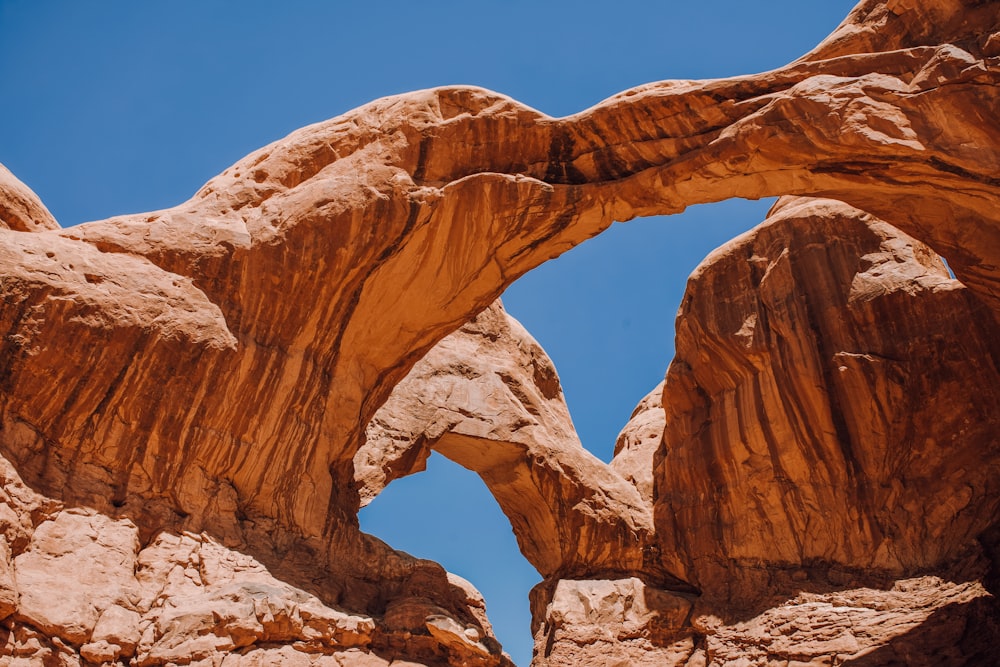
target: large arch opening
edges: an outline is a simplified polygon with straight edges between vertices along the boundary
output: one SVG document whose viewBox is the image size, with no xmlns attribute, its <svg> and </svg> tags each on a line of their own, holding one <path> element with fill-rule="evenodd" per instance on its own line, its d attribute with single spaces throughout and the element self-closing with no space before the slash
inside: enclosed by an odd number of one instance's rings
<svg viewBox="0 0 1000 667">
<path fill-rule="evenodd" d="M 602 315 L 601 319 L 606 323 L 617 325 L 624 330 L 633 330 L 637 321 L 649 325 L 658 334 L 662 335 L 663 348 L 662 353 L 657 345 L 656 356 L 658 360 L 654 366 L 650 367 L 635 365 L 636 369 L 641 367 L 644 375 L 640 375 L 634 389 L 630 389 L 628 393 L 631 397 L 622 396 L 622 406 L 612 406 L 608 392 L 608 387 L 617 387 L 621 384 L 616 381 L 614 375 L 609 371 L 593 369 L 592 361 L 604 361 L 605 357 L 595 357 L 592 351 L 596 349 L 604 349 L 614 352 L 631 352 L 638 348 L 633 337 L 626 338 L 629 342 L 619 345 L 605 341 L 599 344 L 589 344 L 582 341 L 580 335 L 572 335 L 568 336 L 560 335 L 554 336 L 550 342 L 549 337 L 541 332 L 542 326 L 536 325 L 525 312 L 520 312 L 520 307 L 515 307 L 515 314 L 525 320 L 528 327 L 536 333 L 555 356 L 560 357 L 564 356 L 558 351 L 558 340 L 564 340 L 582 349 L 582 356 L 587 356 L 588 364 L 579 367 L 585 369 L 586 381 L 578 386 L 594 389 L 596 397 L 594 404 L 598 405 L 601 409 L 591 409 L 582 404 L 586 402 L 572 396 L 569 397 L 575 413 L 580 430 L 583 434 L 585 443 L 602 458 L 607 459 L 610 444 L 613 440 L 614 430 L 621 425 L 622 419 L 631 405 L 633 405 L 644 390 L 651 386 L 655 378 L 651 377 L 654 372 L 660 374 L 670 355 L 669 349 L 670 333 L 671 329 L 669 323 L 672 318 L 673 307 L 665 302 L 656 304 L 647 309 L 640 303 L 638 307 L 632 306 L 623 310 L 628 316 L 616 317 L 608 316 L 609 311 L 599 307 L 583 307 L 582 311 L 595 311 Z M 571 377 L 571 370 L 576 364 L 557 358 L 558 365 L 563 369 L 565 386 L 574 388 L 577 384 Z M 595 431 L 593 435 L 589 434 L 591 428 L 587 423 L 592 418 L 598 418 L 602 420 L 607 415 L 606 426 L 594 428 L 601 428 L 605 432 Z M 589 271 L 579 274 L 585 278 L 593 278 L 598 279 L 597 283 L 603 286 L 603 281 L 598 280 L 605 274 L 591 265 Z M 646 282 L 668 282 L 661 272 L 654 272 L 652 277 L 647 278 Z M 46 161 L 51 162 L 51 156 L 45 151 L 39 151 L 36 145 L 32 144 L 29 149 L 32 154 L 47 156 Z M 612 367 L 626 367 L 624 360 L 608 355 Z M 667 324 L 651 323 L 650 318 L 653 313 L 666 319 Z M 550 314 L 556 315 L 555 321 L 564 325 L 568 319 L 565 315 L 560 317 L 548 307 Z M 453 486 L 449 484 L 440 486 L 448 489 L 448 495 L 453 498 L 457 495 Z M 602 48 L 604 49 L 590 49 L 591 52 L 602 54 L 614 51 L 614 49 Z M 645 245 L 640 242 L 633 241 L 628 247 L 647 249 Z M 571 111 L 581 107 L 576 103 L 566 101 L 565 104 Z M 557 58 L 551 58 L 552 62 L 563 62 L 570 59 L 564 56 Z M 573 41 L 586 45 L 586 40 L 581 40 L 578 35 L 573 35 Z M 255 82 L 259 80 L 259 69 L 252 72 Z M 304 60 L 299 52 L 293 49 L 288 51 L 297 53 L 297 58 L 300 62 Z M 629 255 L 626 260 L 631 264 L 640 264 Z M 760 218 L 754 215 L 750 220 L 744 221 L 749 224 Z M 29 132 L 22 132 L 25 137 L 33 138 L 35 136 Z M 703 253 L 692 255 L 692 261 L 696 261 Z M 244 86 L 248 90 L 257 91 L 257 86 Z M 660 263 L 665 262 L 663 253 L 658 253 Z M 541 302 L 543 309 L 546 303 L 551 305 L 554 301 L 545 302 L 544 298 Z M 681 267 L 679 272 L 683 275 L 689 269 Z M 322 62 L 330 62 L 329 57 L 316 60 Z M 574 282 L 587 284 L 588 282 L 579 278 Z M 315 40 L 316 43 L 326 43 L 331 40 Z M 284 96 L 275 96 L 286 102 L 288 98 Z M 81 155 L 89 155 L 94 154 L 84 151 L 80 151 Z M 475 62 L 475 58 L 467 58 L 463 61 Z M 656 25 L 656 22 L 646 21 L 646 25 Z M 545 81 L 542 85 L 552 87 L 549 81 Z M 313 23 L 317 25 L 325 24 L 314 19 Z M 593 251 L 593 244 L 589 244 L 586 248 Z M 682 224 L 675 220 L 667 224 Z M 636 221 L 632 226 L 645 224 Z M 23 127 L 21 124 L 15 123 L 11 126 Z M 636 42 L 641 41 L 632 36 L 632 41 Z M 433 512 L 424 512 L 427 514 L 433 518 Z M 470 576 L 475 580 L 482 585 L 477 577 Z M 610 90 L 617 90 L 619 86 L 613 86 Z M 725 234 L 722 239 L 728 238 L 731 234 Z M 295 107 L 294 103 L 285 105 L 289 107 Z M 655 293 L 659 294 L 659 288 L 654 288 Z M 116 40 L 104 40 L 110 44 Z M 310 85 L 308 89 L 313 92 L 314 87 Z M 78 109 L 79 105 L 72 105 L 73 109 Z M 573 389 L 572 393 L 578 393 L 578 389 Z M 740 26 L 743 31 L 749 33 L 744 27 Z M 591 285 L 590 292 L 596 291 Z M 795 31 L 799 34 L 805 34 L 801 31 Z M 661 72 L 656 71 L 657 78 Z M 296 68 L 285 68 L 292 71 Z M 424 43 L 430 41 L 423 38 Z M 665 41 L 658 38 L 657 42 Z M 638 321 L 635 317 L 642 317 Z M 148 178 L 144 171 L 143 176 Z M 440 42 L 446 43 L 447 39 Z M 695 222 L 694 227 L 699 227 Z M 474 34 L 473 30 L 468 34 Z M 534 57 L 536 61 L 541 59 Z M 153 77 L 147 77 L 154 81 Z M 615 238 L 612 234 L 609 238 Z M 398 71 L 400 67 L 393 70 Z M 758 42 L 763 41 L 758 38 Z"/>
<path fill-rule="evenodd" d="M 506 309 L 537 339 L 555 363 L 576 429 L 584 446 L 604 462 L 611 460 L 617 435 L 640 399 L 660 382 L 673 355 L 674 321 L 690 273 L 711 251 L 760 223 L 777 198 L 769 198 L 755 201 L 738 199 L 690 207 L 679 215 L 642 218 L 610 227 L 607 231 L 526 274 L 507 289 L 503 297 Z"/>
<path fill-rule="evenodd" d="M 509 312 L 523 324 L 553 358 L 582 445 L 605 463 L 611 460 L 617 436 L 640 399 L 661 381 L 673 354 L 674 318 L 691 271 L 713 250 L 761 222 L 775 199 L 735 200 L 692 207 L 681 214 L 667 218 L 644 218 L 618 225 L 521 277 L 502 297 Z M 488 615 L 498 638 L 516 663 L 524 666 L 531 662 L 532 644 L 528 593 L 542 578 L 520 552 L 508 519 L 478 475 L 433 451 L 423 472 L 397 479 L 358 513 L 361 529 L 414 556 L 433 560 L 473 583 L 486 598 Z"/>
</svg>

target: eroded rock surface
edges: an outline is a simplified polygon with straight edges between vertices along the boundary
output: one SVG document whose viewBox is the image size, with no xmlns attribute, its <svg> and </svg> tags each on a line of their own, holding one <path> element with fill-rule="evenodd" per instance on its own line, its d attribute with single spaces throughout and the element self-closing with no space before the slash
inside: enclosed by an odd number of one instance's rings
<svg viewBox="0 0 1000 667">
<path fill-rule="evenodd" d="M 992 665 L 998 662 L 995 640 L 999 631 L 994 598 L 977 582 L 953 583 L 932 576 L 900 580 L 882 589 L 854 588 L 822 593 L 805 592 L 775 600 L 775 605 L 745 618 L 724 620 L 690 598 L 648 588 L 638 580 L 561 581 L 543 615 L 536 639 L 536 664 L 554 666 L 586 665 L 703 667 L 707 665 L 751 665 L 793 667 L 832 665 Z"/>
<path fill-rule="evenodd" d="M 640 403 L 619 439 L 612 467 L 626 474 L 655 460 L 652 481 L 657 550 L 668 570 L 698 589 L 697 594 L 653 586 L 650 581 L 545 581 L 532 593 L 537 664 L 797 665 L 812 664 L 997 664 L 1000 613 L 986 576 L 997 559 L 981 542 L 996 520 L 998 373 L 997 326 L 990 311 L 956 279 L 931 249 L 870 215 L 834 200 L 782 198 L 765 223 L 714 252 L 692 274 L 677 320 L 676 356 L 662 385 Z"/>
<path fill-rule="evenodd" d="M 416 467 L 430 445 L 481 473 L 512 519 L 523 549 L 547 578 L 533 596 L 539 664 L 637 658 L 648 648 L 665 661 L 689 649 L 692 662 L 727 661 L 756 630 L 739 623 L 769 615 L 789 587 L 885 590 L 918 574 L 935 573 L 920 628 L 940 617 L 987 629 L 992 597 L 978 593 L 996 540 L 996 316 L 1000 303 L 1000 15 L 995 1 L 864 0 L 826 42 L 798 61 L 768 73 L 730 79 L 654 83 L 625 92 L 579 114 L 556 120 L 482 88 L 444 88 L 388 98 L 294 133 L 238 162 L 177 208 L 58 229 L 41 201 L 4 169 L 0 173 L 0 451 L 6 462 L 0 517 L 0 604 L 8 660 L 109 661 L 346 662 L 502 665 L 477 596 L 434 564 L 403 555 L 357 530 L 356 512 L 365 493 Z M 507 380 L 469 363 L 473 378 L 453 364 L 421 390 L 443 410 L 394 427 L 414 443 L 365 460 L 366 428 L 397 386 L 432 347 L 481 312 L 518 276 L 622 219 L 678 211 L 694 203 L 781 194 L 818 195 L 845 201 L 928 243 L 933 251 L 870 218 L 825 203 L 805 213 L 789 203 L 766 228 L 714 255 L 691 285 L 696 293 L 719 271 L 724 295 L 687 302 L 664 392 L 665 441 L 651 478 L 640 471 L 654 421 L 627 428 L 618 462 L 610 470 L 580 451 L 544 362 L 530 347 L 508 350 L 524 366 Z M 98 587 L 45 602 L 76 561 Z M 773 660 L 826 660 L 831 650 L 795 653 L 780 649 Z M 477 319 L 459 337 L 474 352 L 487 329 Z M 807 219 L 786 241 L 772 233 L 783 217 Z M 212 552 L 230 574 L 204 578 L 200 563 Z M 690 620 L 670 612 L 699 592 Z M 599 600 L 596 618 L 574 609 L 575 601 Z M 469 409 L 473 398 L 503 408 L 497 415 Z M 884 649 L 874 641 L 843 656 L 866 657 Z M 949 278 L 933 253 L 946 255 L 961 284 Z M 167 592 L 160 608 L 144 594 L 150 586 Z"/>
<path fill-rule="evenodd" d="M 665 426 L 665 412 L 662 405 L 663 384 L 661 383 L 642 399 L 633 412 L 628 422 L 617 438 L 610 467 L 633 484 L 647 502 L 652 503 L 653 491 L 653 470 L 654 456 L 661 443 Z"/>
<path fill-rule="evenodd" d="M 950 276 L 939 257 L 925 245 L 838 201 L 782 200 L 765 224 L 717 250 L 693 273 L 678 316 L 676 350 L 664 387 L 665 444 L 656 466 L 656 519 L 664 553 L 679 554 L 670 568 L 708 594 L 748 599 L 759 583 L 754 572 L 760 563 L 795 568 L 813 563 L 898 576 L 962 558 L 995 519 L 1000 501 L 995 481 L 1000 470 L 1000 336 L 996 321 L 981 299 Z"/>
<path fill-rule="evenodd" d="M 663 578 L 659 563 L 644 557 L 643 546 L 652 543 L 652 506 L 634 487 L 582 447 L 574 430 L 553 364 L 527 332 L 496 303 L 434 347 L 400 383 L 369 425 L 367 442 L 355 458 L 358 475 L 367 480 L 362 493 L 372 496 L 391 476 L 411 473 L 426 460 L 432 448 L 481 476 L 511 522 L 523 554 L 543 576 L 592 576 L 644 572 L 649 578 Z"/>
<path fill-rule="evenodd" d="M 35 665 L 126 664 L 143 666 L 168 665 L 357 665 L 387 666 L 402 652 L 426 664 L 508 665 L 485 617 L 483 599 L 469 583 L 452 575 L 436 580 L 439 567 L 424 561 L 422 575 L 409 577 L 407 592 L 391 600 L 378 616 L 348 612 L 276 577 L 254 557 L 223 545 L 209 534 L 161 533 L 141 545 L 137 527 L 128 519 L 114 519 L 88 508 L 68 507 L 28 490 L 4 458 L 0 460 L 4 486 L 0 500 L 0 574 L 0 600 L 4 601 L 0 627 L 0 665 Z M 465 618 L 434 603 L 443 598 L 437 589 L 449 589 L 467 606 Z M 463 638 L 460 644 L 441 633 L 440 625 Z"/>
<path fill-rule="evenodd" d="M 398 381 L 431 346 L 486 306 L 518 275 L 604 229 L 612 220 L 681 210 L 687 205 L 737 196 L 807 193 L 841 197 L 924 239 L 947 257 L 961 280 L 984 298 L 996 300 L 1000 247 L 996 124 L 978 120 L 998 117 L 998 63 L 992 34 L 1000 30 L 992 3 L 941 3 L 931 8 L 865 1 L 828 43 L 800 61 L 766 74 L 705 82 L 663 82 L 630 90 L 576 116 L 556 120 L 481 88 L 445 88 L 388 98 L 298 132 L 245 158 L 203 187 L 192 200 L 173 209 L 33 233 L 3 230 L 4 266 L 15 267 L 5 284 L 5 421 L 36 432 L 34 446 L 5 449 L 30 481 L 63 495 L 65 475 L 72 475 L 74 500 L 107 511 L 117 503 L 159 525 L 176 509 L 184 513 L 183 527 L 198 531 L 219 519 L 199 501 L 227 479 L 248 511 L 265 515 L 298 532 L 319 537 L 329 523 L 352 520 L 350 462 L 363 439 L 363 430 Z M 247 397 L 238 409 L 227 396 Z M 974 228 L 976 244 L 961 241 Z"/>
</svg>

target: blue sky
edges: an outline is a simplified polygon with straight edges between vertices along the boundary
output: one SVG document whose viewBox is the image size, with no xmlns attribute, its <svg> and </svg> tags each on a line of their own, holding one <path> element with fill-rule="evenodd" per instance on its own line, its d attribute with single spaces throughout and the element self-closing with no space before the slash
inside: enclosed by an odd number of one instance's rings
<svg viewBox="0 0 1000 667">
<path fill-rule="evenodd" d="M 831 31 L 854 5 L 848 0 L 797 1 L 600 2 L 383 2 L 379 3 L 176 0 L 169 2 L 0 0 L 0 78 L 6 91 L 0 109 L 0 161 L 37 192 L 63 225 L 176 205 L 191 196 L 201 184 L 249 152 L 304 125 L 330 118 L 378 97 L 437 85 L 474 84 L 497 90 L 554 116 L 576 112 L 628 87 L 659 79 L 720 77 L 769 70 L 800 56 Z M 505 303 L 554 358 L 583 444 L 602 459 L 609 459 L 616 435 L 639 399 L 661 379 L 672 355 L 673 321 L 687 275 L 712 248 L 759 222 L 771 202 L 735 201 L 695 208 L 672 218 L 639 220 L 618 226 L 527 275 L 506 291 Z M 519 665 L 527 665 L 531 656 L 527 591 L 539 578 L 517 551 L 510 527 L 476 477 L 435 456 L 426 473 L 395 482 L 362 513 L 362 528 L 415 555 L 433 559 L 474 582 L 484 594 L 499 637 Z"/>
</svg>

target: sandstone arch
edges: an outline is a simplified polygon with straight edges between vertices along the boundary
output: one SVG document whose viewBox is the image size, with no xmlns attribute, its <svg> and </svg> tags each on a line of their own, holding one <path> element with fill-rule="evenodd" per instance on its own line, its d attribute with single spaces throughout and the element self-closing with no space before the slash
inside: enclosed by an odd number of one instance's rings
<svg viewBox="0 0 1000 667">
<path fill-rule="evenodd" d="M 357 608 L 385 611 L 385 594 L 369 578 L 391 581 L 395 591 L 420 590 L 426 571 L 357 533 L 353 458 L 364 444 L 363 429 L 414 364 L 440 340 L 490 304 L 515 277 L 622 219 L 678 211 L 693 203 L 781 194 L 817 195 L 841 199 L 892 223 L 947 256 L 957 275 L 995 316 L 1000 298 L 1000 185 L 998 181 L 1000 25 L 995 2 L 865 0 L 818 49 L 784 68 L 758 75 L 704 82 L 663 82 L 629 90 L 577 115 L 555 120 L 499 95 L 475 88 L 446 88 L 387 98 L 296 133 L 239 161 L 177 208 L 58 230 L 43 206 L 5 170 L 0 175 L 4 307 L 0 312 L 0 449 L 35 490 L 137 524 L 144 545 L 161 529 L 205 531 L 243 547 L 265 537 L 274 558 L 327 587 L 324 594 Z M 614 535 L 647 530 L 641 507 L 631 518 L 598 515 L 596 535 L 624 551 L 625 573 L 651 573 L 645 556 Z M 553 573 L 611 572 L 594 553 L 583 558 L 565 538 L 538 549 L 538 566 Z M 438 443 L 455 457 L 479 466 L 458 434 Z M 634 494 L 624 487 L 592 507 L 636 507 Z M 463 606 L 451 592 L 436 600 L 442 608 Z M 362 565 L 333 562 L 346 553 Z M 334 575 L 312 575 L 332 563 Z M 355 588 L 330 582 L 353 577 Z"/>
<path fill-rule="evenodd" d="M 381 100 L 331 121 L 306 128 L 242 160 L 202 188 L 190 202 L 170 210 L 82 225 L 73 229 L 10 237 L 21 258 L 38 257 L 39 249 L 88 254 L 88 269 L 62 269 L 58 288 L 42 280 L 36 289 L 60 289 L 89 302 L 85 312 L 66 312 L 82 328 L 72 336 L 82 341 L 121 319 L 122 297 L 91 296 L 91 278 L 147 271 L 142 283 L 174 285 L 184 293 L 167 314 L 157 310 L 99 355 L 108 376 L 87 381 L 113 390 L 89 392 L 58 358 L 12 353 L 7 375 L 27 388 L 31 377 L 50 377 L 74 396 L 72 403 L 46 401 L 35 388 L 9 397 L 7 410 L 70 459 L 96 458 L 87 473 L 121 489 L 176 486 L 196 460 L 209 477 L 226 476 L 254 508 L 313 535 L 334 518 L 325 502 L 344 482 L 330 467 L 354 454 L 362 428 L 405 372 L 430 346 L 496 297 L 505 284 L 539 263 L 603 229 L 615 219 L 678 211 L 690 204 L 737 196 L 816 194 L 843 198 L 930 242 L 968 286 L 995 305 L 999 250 L 995 126 L 976 121 L 997 116 L 996 18 L 989 5 L 946 3 L 927 9 L 867 1 L 814 53 L 773 73 L 727 80 L 652 84 L 629 91 L 575 116 L 555 120 L 479 88 L 441 89 Z M 136 424 L 125 433 L 111 416 L 141 413 L 148 443 L 142 451 L 127 452 Z M 165 386 L 176 404 L 198 406 L 184 417 L 150 410 L 148 396 Z M 218 398 L 233 393 L 249 395 L 260 409 L 237 415 Z M 32 307 L 37 296 L 15 297 L 22 312 Z M 94 350 L 64 350 L 84 364 Z M 939 122 L 961 118 L 960 110 L 975 110 L 969 122 Z M 288 462 L 301 481 L 288 487 Z M 30 267 L 47 271 L 44 252 Z M 310 301 L 282 298 L 288 293 L 309 295 Z M 156 467 L 158 480 L 136 471 Z M 977 243 L 962 242 L 974 228 Z M 283 462 L 262 469 L 261 459 Z M 928 11 L 941 20 L 925 25 Z"/>
<path fill-rule="evenodd" d="M 636 488 L 583 448 L 576 434 L 552 363 L 531 336 L 504 311 L 499 301 L 435 346 L 399 384 L 368 426 L 366 443 L 354 459 L 364 499 L 373 497 L 395 477 L 415 472 L 432 449 L 480 475 L 513 525 L 522 553 L 544 578 L 604 577 L 640 574 L 659 583 L 681 584 L 664 572 L 659 562 L 643 554 L 653 543 L 652 505 Z"/>
</svg>

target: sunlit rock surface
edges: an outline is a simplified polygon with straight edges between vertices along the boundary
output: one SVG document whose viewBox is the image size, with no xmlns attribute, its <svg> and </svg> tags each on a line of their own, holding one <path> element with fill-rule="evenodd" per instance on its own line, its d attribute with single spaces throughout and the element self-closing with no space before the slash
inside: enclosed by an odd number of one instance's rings
<svg viewBox="0 0 1000 667">
<path fill-rule="evenodd" d="M 445 88 L 386 98 L 293 134 L 242 159 L 176 208 L 59 229 L 42 203 L 7 170 L 0 171 L 0 450 L 6 462 L 0 517 L 0 606 L 3 659 L 136 663 L 319 664 L 504 664 L 477 594 L 436 565 L 401 554 L 357 530 L 356 509 L 392 477 L 417 469 L 429 445 L 482 474 L 511 519 L 525 553 L 546 578 L 531 596 L 539 664 L 639 661 L 643 651 L 680 664 L 828 660 L 910 661 L 925 646 L 880 630 L 833 647 L 799 626 L 772 650 L 753 633 L 763 627 L 784 628 L 782 599 L 823 627 L 841 605 L 876 612 L 872 628 L 885 622 L 953 648 L 934 664 L 989 664 L 975 642 L 994 637 L 991 564 L 1000 536 L 996 523 L 996 314 L 1000 304 L 1000 13 L 996 2 L 865 0 L 816 50 L 782 69 L 734 79 L 648 83 L 568 118 L 554 119 L 482 88 Z M 786 202 L 764 229 L 719 251 L 697 273 L 678 326 L 678 355 L 664 385 L 662 409 L 649 402 L 624 433 L 617 461 L 607 468 L 579 449 L 548 361 L 534 348 L 495 348 L 498 367 L 466 378 L 451 361 L 437 383 L 414 388 L 462 418 L 420 415 L 403 429 L 413 441 L 380 461 L 369 426 L 397 387 L 434 346 L 464 325 L 466 352 L 481 356 L 489 326 L 514 328 L 497 310 L 475 320 L 516 277 L 623 219 L 675 212 L 696 203 L 775 194 L 836 198 L 866 213 L 826 203 Z M 860 590 L 888 593 L 915 580 L 927 615 L 894 622 Z M 478 393 L 503 408 L 497 419 L 472 400 Z M 664 445 L 649 453 L 663 409 Z M 464 388 L 468 395 L 439 396 L 437 386 Z M 92 580 L 89 593 L 58 582 Z M 794 218 L 796 233 L 768 236 Z M 961 284 L 948 277 L 937 255 L 945 256 Z M 574 607 L 593 598 L 596 617 Z M 713 271 L 727 276 L 709 290 Z"/>
<path fill-rule="evenodd" d="M 831 567 L 897 576 L 961 559 L 995 520 L 999 497 L 995 481 L 1000 465 L 1000 329 L 980 298 L 949 275 L 940 258 L 923 244 L 847 205 L 831 201 L 782 199 L 766 223 L 715 251 L 692 274 L 677 320 L 676 353 L 663 388 L 666 428 L 655 474 L 657 526 L 665 552 L 678 554 L 673 570 L 708 594 L 745 598 L 761 585 L 758 564 Z"/>
<path fill-rule="evenodd" d="M 653 529 L 651 505 L 635 488 L 582 447 L 575 433 L 552 362 L 519 323 L 505 313 L 499 301 L 435 346 L 397 387 L 369 425 L 367 442 L 355 459 L 358 476 L 370 480 L 362 489 L 370 496 L 390 477 L 421 469 L 432 448 L 481 476 L 511 522 L 523 555 L 544 576 L 589 576 L 658 570 L 660 563 L 643 561 L 643 545 L 651 542 Z"/>
<path fill-rule="evenodd" d="M 692 274 L 677 319 L 676 356 L 661 387 L 641 402 L 619 439 L 612 467 L 642 486 L 639 470 L 651 464 L 656 549 L 666 570 L 693 588 L 622 586 L 620 581 L 545 581 L 532 594 L 538 665 L 602 664 L 603 656 L 614 656 L 615 664 L 942 664 L 996 664 L 1000 617 L 993 593 L 997 495 L 1000 331 L 980 299 L 949 275 L 941 259 L 923 244 L 863 212 L 833 200 L 781 199 L 762 225 L 713 252 Z"/>
</svg>

